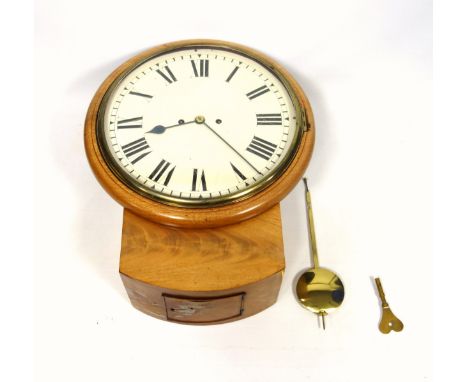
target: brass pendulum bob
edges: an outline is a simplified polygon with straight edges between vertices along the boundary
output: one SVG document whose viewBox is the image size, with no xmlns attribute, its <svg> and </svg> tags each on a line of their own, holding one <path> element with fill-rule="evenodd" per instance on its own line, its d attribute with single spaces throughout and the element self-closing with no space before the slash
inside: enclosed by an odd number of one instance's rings
<svg viewBox="0 0 468 382">
<path fill-rule="evenodd" d="M 308 187 L 306 178 L 304 178 L 308 216 L 309 232 L 310 245 L 313 263 L 313 267 L 308 269 L 299 277 L 296 287 L 296 295 L 301 305 L 305 308 L 321 316 L 323 329 L 325 329 L 325 315 L 339 307 L 344 299 L 344 287 L 339 277 L 333 272 L 319 266 L 313 216 L 310 193 Z"/>
</svg>

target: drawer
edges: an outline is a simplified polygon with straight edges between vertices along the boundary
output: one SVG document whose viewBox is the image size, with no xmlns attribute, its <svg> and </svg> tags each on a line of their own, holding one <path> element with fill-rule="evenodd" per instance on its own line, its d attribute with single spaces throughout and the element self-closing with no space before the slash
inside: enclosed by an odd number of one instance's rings
<svg viewBox="0 0 468 382">
<path fill-rule="evenodd" d="M 212 323 L 221 322 L 241 316 L 243 314 L 245 293 L 241 293 L 233 295 L 208 298 L 177 296 L 163 294 L 166 310 L 167 320 L 183 323 Z"/>
</svg>

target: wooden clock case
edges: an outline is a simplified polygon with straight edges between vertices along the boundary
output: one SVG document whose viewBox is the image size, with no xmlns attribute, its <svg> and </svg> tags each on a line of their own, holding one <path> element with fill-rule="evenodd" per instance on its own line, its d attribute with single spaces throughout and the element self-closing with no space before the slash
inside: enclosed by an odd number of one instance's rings
<svg viewBox="0 0 468 382">
<path fill-rule="evenodd" d="M 148 50 L 132 58 L 110 74 L 97 91 L 89 107 L 85 123 L 85 147 L 88 160 L 97 179 L 107 192 L 124 207 L 121 253 L 120 258 L 120 274 L 131 302 L 135 308 L 156 318 L 184 324 L 210 324 L 230 322 L 250 316 L 267 308 L 276 301 L 285 267 L 279 202 L 288 194 L 301 178 L 311 157 L 315 135 L 313 116 L 309 102 L 297 82 L 278 64 L 260 52 L 237 44 L 214 40 L 186 40 L 162 45 Z M 304 124 L 303 131 L 297 150 L 290 164 L 272 184 L 250 197 L 224 205 L 202 208 L 177 207 L 152 200 L 134 191 L 123 183 L 109 168 L 99 148 L 96 131 L 99 106 L 106 92 L 115 79 L 136 63 L 155 54 L 190 45 L 204 45 L 223 46 L 246 53 L 265 63 L 286 79 L 299 102 Z"/>
</svg>

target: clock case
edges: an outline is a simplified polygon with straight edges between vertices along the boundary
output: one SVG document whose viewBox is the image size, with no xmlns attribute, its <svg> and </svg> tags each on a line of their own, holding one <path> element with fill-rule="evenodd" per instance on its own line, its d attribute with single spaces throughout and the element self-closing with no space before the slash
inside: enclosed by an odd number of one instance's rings
<svg viewBox="0 0 468 382">
<path fill-rule="evenodd" d="M 84 139 L 87 158 L 96 177 L 105 190 L 124 207 L 120 262 L 119 271 L 130 300 L 134 307 L 154 317 L 173 322 L 189 324 L 213 324 L 234 321 L 256 314 L 275 303 L 280 287 L 285 266 L 280 209 L 279 202 L 288 194 L 301 178 L 309 162 L 314 145 L 315 131 L 312 109 L 302 89 L 287 71 L 270 58 L 255 50 L 238 44 L 215 40 L 184 40 L 154 47 L 130 59 L 111 73 L 98 89 L 89 107 L 86 118 Z M 184 47 L 205 47 L 222 48 L 235 51 L 259 61 L 280 78 L 295 100 L 301 131 L 296 150 L 287 167 L 267 186 L 244 198 L 220 205 L 208 205 L 204 208 L 169 204 L 149 198 L 130 187 L 113 171 L 100 150 L 97 131 L 100 105 L 114 82 L 130 69 L 153 56 Z"/>
</svg>

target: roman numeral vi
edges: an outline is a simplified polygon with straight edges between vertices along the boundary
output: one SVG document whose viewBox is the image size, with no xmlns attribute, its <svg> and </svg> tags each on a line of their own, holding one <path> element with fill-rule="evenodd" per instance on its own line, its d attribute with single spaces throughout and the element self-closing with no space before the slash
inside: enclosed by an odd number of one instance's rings
<svg viewBox="0 0 468 382">
<path fill-rule="evenodd" d="M 199 191 L 201 187 L 202 191 L 207 191 L 206 181 L 205 177 L 204 170 L 201 170 L 201 173 L 199 169 L 193 169 L 192 186 L 192 191 Z"/>
</svg>

